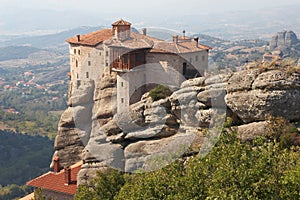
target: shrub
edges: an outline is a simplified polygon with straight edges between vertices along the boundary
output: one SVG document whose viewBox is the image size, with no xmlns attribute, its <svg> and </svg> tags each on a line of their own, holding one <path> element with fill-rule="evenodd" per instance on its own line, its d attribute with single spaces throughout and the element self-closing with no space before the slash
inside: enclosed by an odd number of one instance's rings
<svg viewBox="0 0 300 200">
<path fill-rule="evenodd" d="M 79 187 L 78 191 L 75 197 L 76 200 L 96 199 L 107 200 L 113 200 L 115 196 L 119 193 L 120 188 L 125 184 L 124 175 L 119 171 L 113 169 L 109 169 L 107 170 L 102 172 L 102 171 L 97 173 L 97 177 L 88 185 L 84 185 Z"/>
<path fill-rule="evenodd" d="M 167 87 L 163 85 L 158 85 L 153 89 L 151 90 L 149 94 L 153 101 L 157 101 L 161 99 L 163 99 L 171 95 L 172 93 L 172 91 Z"/>
</svg>

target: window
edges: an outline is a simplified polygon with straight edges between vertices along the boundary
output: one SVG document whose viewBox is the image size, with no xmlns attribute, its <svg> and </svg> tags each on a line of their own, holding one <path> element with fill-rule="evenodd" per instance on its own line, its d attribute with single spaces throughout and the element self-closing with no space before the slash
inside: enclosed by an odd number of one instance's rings
<svg viewBox="0 0 300 200">
<path fill-rule="evenodd" d="M 205 61 L 205 56 L 202 56 L 202 61 Z"/>
<path fill-rule="evenodd" d="M 106 60 L 106 68 L 108 66 L 108 62 Z"/>
<path fill-rule="evenodd" d="M 88 57 L 90 57 L 90 53 L 88 53 Z"/>
<path fill-rule="evenodd" d="M 124 98 L 121 98 L 121 102 L 123 105 L 124 101 Z"/>
<path fill-rule="evenodd" d="M 78 50 L 78 54 L 79 56 L 81 52 L 79 51 L 81 50 Z"/>
<path fill-rule="evenodd" d="M 89 78 L 89 72 L 86 72 L 86 78 Z"/>
<path fill-rule="evenodd" d="M 99 56 L 101 56 L 101 52 L 99 52 Z"/>
<path fill-rule="evenodd" d="M 79 74 L 77 72 L 76 76 L 78 80 L 79 78 Z"/>
<path fill-rule="evenodd" d="M 121 83 L 121 87 L 124 87 L 124 83 L 122 81 Z"/>
<path fill-rule="evenodd" d="M 76 60 L 76 67 L 78 67 L 78 60 Z"/>
<path fill-rule="evenodd" d="M 74 49 L 74 54 L 76 54 L 76 49 Z"/>
<path fill-rule="evenodd" d="M 88 61 L 88 66 L 91 66 L 91 61 Z"/>
<path fill-rule="evenodd" d="M 183 76 L 185 76 L 187 72 L 187 63 L 183 63 Z"/>
<path fill-rule="evenodd" d="M 106 56 L 110 55 L 109 54 L 108 50 L 107 52 L 106 50 Z"/>
<path fill-rule="evenodd" d="M 198 60 L 198 56 L 196 56 L 195 59 L 196 63 Z"/>
</svg>

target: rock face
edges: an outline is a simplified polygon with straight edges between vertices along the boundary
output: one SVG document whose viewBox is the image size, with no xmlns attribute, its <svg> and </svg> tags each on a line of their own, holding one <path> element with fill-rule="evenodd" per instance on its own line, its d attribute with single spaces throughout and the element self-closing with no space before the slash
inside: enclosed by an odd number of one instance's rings
<svg viewBox="0 0 300 200">
<path fill-rule="evenodd" d="M 282 31 L 284 32 L 279 32 L 275 35 L 272 38 L 270 44 L 270 50 L 274 50 L 277 49 L 290 47 L 295 46 L 300 43 L 296 35 L 293 31 Z"/>
<path fill-rule="evenodd" d="M 69 107 L 62 115 L 59 125 L 58 135 L 55 142 L 56 155 L 60 156 L 63 167 L 83 159 L 84 164 L 78 176 L 78 184 L 84 184 L 90 178 L 94 176 L 98 170 L 104 170 L 109 166 L 128 172 L 133 172 L 137 170 L 151 171 L 166 165 L 187 151 L 202 152 L 201 147 L 209 148 L 213 147 L 214 143 L 210 143 L 223 125 L 227 117 L 231 117 L 234 124 L 239 124 L 237 131 L 242 141 L 251 140 L 256 136 L 264 134 L 266 129 L 266 120 L 269 115 L 280 116 L 292 121 L 300 121 L 300 75 L 297 71 L 293 72 L 286 70 L 274 70 L 262 72 L 258 69 L 249 69 L 244 71 L 197 78 L 185 81 L 170 97 L 156 101 L 152 100 L 149 94 L 145 94 L 140 101 L 130 106 L 129 111 L 122 113 L 117 113 L 116 106 L 116 74 L 106 74 L 101 81 L 81 83 L 79 87 L 69 86 Z M 285 39 L 285 44 L 294 43 L 295 39 L 292 33 L 286 33 L 276 37 Z"/>
<path fill-rule="evenodd" d="M 300 94 L 300 74 L 295 73 L 293 74 L 288 74 L 287 72 L 278 70 L 273 70 L 258 74 L 257 72 L 249 71 L 249 77 L 245 76 L 247 71 L 237 72 L 228 82 L 229 86 L 228 89 L 228 93 L 225 98 L 227 106 L 235 113 L 246 123 L 265 120 L 268 115 L 282 117 L 294 121 L 300 120 L 300 106 L 299 102 Z M 239 76 L 243 80 L 237 81 L 237 80 Z"/>
</svg>

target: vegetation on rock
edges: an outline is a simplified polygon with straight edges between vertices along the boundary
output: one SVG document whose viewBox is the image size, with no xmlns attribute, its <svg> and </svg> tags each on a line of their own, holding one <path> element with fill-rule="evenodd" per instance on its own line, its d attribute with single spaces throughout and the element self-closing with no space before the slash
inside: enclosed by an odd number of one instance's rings
<svg viewBox="0 0 300 200">
<path fill-rule="evenodd" d="M 167 87 L 163 85 L 157 85 L 156 87 L 149 92 L 149 94 L 153 101 L 157 101 L 161 99 L 163 99 L 171 95 L 172 93 L 172 91 Z"/>
<path fill-rule="evenodd" d="M 103 174 L 99 174 L 96 180 L 90 186 L 81 186 L 78 191 L 77 199 L 107 199 L 126 200 L 130 199 L 134 200 L 145 199 L 179 199 L 250 199 L 300 199 L 300 164 L 299 160 L 300 156 L 298 147 L 282 148 L 276 140 L 267 143 L 267 138 L 263 137 L 259 137 L 252 141 L 243 143 L 237 138 L 235 133 L 230 131 L 224 131 L 218 143 L 207 156 L 203 158 L 196 156 L 187 160 L 179 160 L 168 166 L 160 170 L 154 172 L 121 176 L 117 172 L 113 178 L 110 172 L 107 179 Z M 118 191 L 114 191 L 115 196 L 103 196 L 102 192 L 98 193 L 92 188 L 97 187 L 97 191 L 107 191 L 107 187 L 113 187 L 121 189 Z"/>
</svg>

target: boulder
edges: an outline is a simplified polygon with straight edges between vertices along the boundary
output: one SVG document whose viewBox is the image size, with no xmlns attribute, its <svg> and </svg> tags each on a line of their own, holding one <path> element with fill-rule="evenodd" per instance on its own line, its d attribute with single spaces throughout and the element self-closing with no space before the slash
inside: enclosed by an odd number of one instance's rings
<svg viewBox="0 0 300 200">
<path fill-rule="evenodd" d="M 86 147 L 85 148 L 89 153 L 89 157 L 95 159 L 99 162 L 105 164 L 103 165 L 109 166 L 113 168 L 118 169 L 122 171 L 124 170 L 124 162 L 125 164 L 124 157 L 124 153 L 122 145 L 113 143 L 107 141 L 107 138 L 105 134 L 99 134 L 97 135 L 98 136 L 94 135 L 90 139 Z"/>
<path fill-rule="evenodd" d="M 261 121 L 263 122 L 256 122 L 239 126 L 238 126 L 237 130 L 238 136 L 242 142 L 243 142 L 255 139 L 255 137 L 262 136 L 266 136 L 268 131 L 268 123 L 265 121 Z"/>
<path fill-rule="evenodd" d="M 239 91 L 248 91 L 252 89 L 252 85 L 255 80 L 259 74 L 259 69 L 251 69 L 249 70 L 241 71 L 234 73 L 232 77 L 229 79 L 227 88 L 227 92 L 229 93 Z"/>
<path fill-rule="evenodd" d="M 99 100 L 95 101 L 94 105 L 93 114 L 93 119 L 99 119 L 112 118 L 113 116 L 117 111 L 117 102 L 116 93 L 116 89 L 108 89 L 109 91 L 107 94 L 107 90 L 105 90 L 101 92 L 102 96 Z"/>
<path fill-rule="evenodd" d="M 221 74 L 215 75 L 206 79 L 205 82 L 205 84 L 206 86 L 215 84 L 220 83 L 224 83 L 228 82 L 229 79 L 232 75 L 232 73 L 228 73 L 224 74 Z"/>
<path fill-rule="evenodd" d="M 70 101 L 73 108 L 74 107 L 79 105 L 89 104 L 93 102 L 94 88 L 94 82 L 92 81 L 80 81 L 80 85 L 76 87 L 73 87 Z"/>
<path fill-rule="evenodd" d="M 206 78 L 204 77 L 197 77 L 199 78 L 190 79 L 185 81 L 181 84 L 181 88 L 183 88 L 195 86 L 201 87 L 205 85 L 204 84 Z"/>
<path fill-rule="evenodd" d="M 174 136 L 157 140 L 143 141 L 139 141 L 131 144 L 126 147 L 124 151 L 126 163 L 125 161 L 125 171 L 130 172 L 153 171 L 159 169 L 169 164 L 182 155 L 189 148 L 192 143 L 194 139 L 194 134 L 176 134 Z"/>
<path fill-rule="evenodd" d="M 226 95 L 225 100 L 228 107 L 235 113 L 246 123 L 265 120 L 269 114 L 276 117 L 283 117 L 289 120 L 296 121 L 300 121 L 300 106 L 299 102 L 300 94 L 300 89 L 291 89 L 289 90 L 279 90 L 269 91 L 257 90 L 253 90 L 246 92 L 237 92 Z"/>
<path fill-rule="evenodd" d="M 226 107 L 224 100 L 225 94 L 226 96 L 226 91 L 223 89 L 212 89 L 210 90 L 206 90 L 202 92 L 201 92 L 197 95 L 198 101 L 202 103 L 208 107 L 218 107 L 223 106 L 221 107 Z"/>
<path fill-rule="evenodd" d="M 59 122 L 58 127 L 71 127 L 69 128 L 75 127 L 74 116 L 73 109 L 72 107 L 68 107 L 62 114 Z"/>
<path fill-rule="evenodd" d="M 265 72 L 259 75 L 255 80 L 252 86 L 253 89 L 259 89 L 278 90 L 294 88 L 300 88 L 300 74 L 295 73 L 291 75 L 287 74 L 285 71 L 279 70 L 273 70 L 271 71 Z"/>
<path fill-rule="evenodd" d="M 92 179 L 96 178 L 97 172 L 101 171 L 104 172 L 108 169 L 108 167 L 102 163 L 98 162 L 94 162 L 90 163 L 84 163 L 81 167 L 80 171 L 78 172 L 77 179 L 77 186 L 84 185 L 88 185 Z"/>
<path fill-rule="evenodd" d="M 76 129 L 64 128 L 59 128 L 58 133 L 58 134 L 55 139 L 54 146 L 56 152 L 55 154 L 60 157 L 60 162 L 61 166 L 68 166 L 74 164 L 79 161 L 81 160 L 81 154 L 84 148 L 83 144 L 79 135 L 80 130 Z"/>
</svg>

